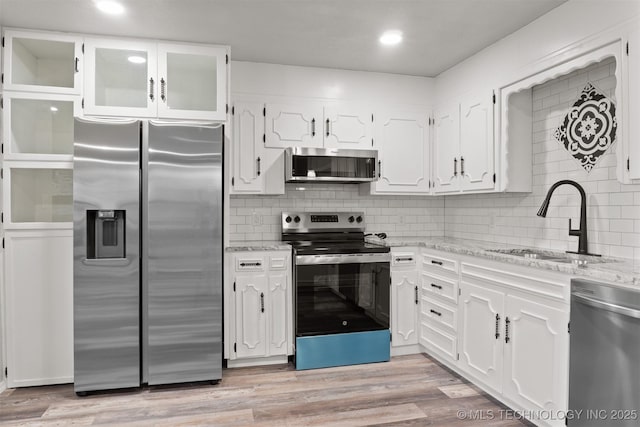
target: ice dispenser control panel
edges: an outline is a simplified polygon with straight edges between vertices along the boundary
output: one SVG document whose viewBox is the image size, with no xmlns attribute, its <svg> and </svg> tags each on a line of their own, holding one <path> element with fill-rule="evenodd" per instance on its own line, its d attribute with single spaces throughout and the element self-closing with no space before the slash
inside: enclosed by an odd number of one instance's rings
<svg viewBox="0 0 640 427">
<path fill-rule="evenodd" d="M 87 210 L 87 259 L 99 259 L 122 258 L 126 258 L 125 247 L 125 210 Z"/>
</svg>

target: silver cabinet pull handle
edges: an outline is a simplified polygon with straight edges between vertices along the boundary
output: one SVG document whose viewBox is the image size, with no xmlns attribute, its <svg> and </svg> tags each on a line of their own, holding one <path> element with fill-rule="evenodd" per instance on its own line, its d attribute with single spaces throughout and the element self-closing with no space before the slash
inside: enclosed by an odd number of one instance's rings
<svg viewBox="0 0 640 427">
<path fill-rule="evenodd" d="M 76 73 L 79 72 L 79 58 L 77 57 L 75 57 L 75 60 L 74 69 Z"/>
<path fill-rule="evenodd" d="M 415 304 L 417 305 L 419 302 L 418 290 L 418 286 L 415 286 Z"/>
<path fill-rule="evenodd" d="M 314 137 L 316 132 L 315 131 L 315 124 L 316 122 L 314 117 L 311 122 L 311 133 L 312 137 Z"/>
<path fill-rule="evenodd" d="M 463 176 L 465 172 L 464 171 L 464 158 L 462 157 L 460 158 L 461 166 L 461 176 Z"/>
<path fill-rule="evenodd" d="M 457 176 L 457 158 L 454 158 L 454 176 Z"/>
<path fill-rule="evenodd" d="M 330 135 L 330 121 L 327 117 L 326 122 L 326 136 L 329 137 Z"/>
<path fill-rule="evenodd" d="M 164 78 L 161 78 L 161 82 L 160 80 L 161 86 L 161 100 L 165 102 L 166 102 L 166 97 L 165 93 L 166 87 L 166 82 Z"/>
<path fill-rule="evenodd" d="M 511 339 L 509 336 L 509 327 L 511 322 L 507 316 L 505 319 L 505 343 L 509 343 Z"/>
<path fill-rule="evenodd" d="M 153 77 L 149 79 L 149 97 L 152 102 L 154 99 L 154 85 L 155 83 Z"/>
<path fill-rule="evenodd" d="M 499 326 L 500 318 L 499 314 L 496 314 L 495 327 L 495 339 L 499 339 L 500 336 L 499 331 Z"/>
<path fill-rule="evenodd" d="M 261 311 L 263 314 L 265 310 L 264 307 L 264 293 L 261 293 L 260 297 L 261 301 L 260 300 L 261 307 Z"/>
<path fill-rule="evenodd" d="M 259 156 L 256 160 L 257 166 L 257 176 L 260 176 L 261 172 L 261 159 Z"/>
<path fill-rule="evenodd" d="M 430 312 L 437 315 L 438 316 L 442 316 L 442 313 L 436 311 L 432 309 L 430 309 Z"/>
</svg>

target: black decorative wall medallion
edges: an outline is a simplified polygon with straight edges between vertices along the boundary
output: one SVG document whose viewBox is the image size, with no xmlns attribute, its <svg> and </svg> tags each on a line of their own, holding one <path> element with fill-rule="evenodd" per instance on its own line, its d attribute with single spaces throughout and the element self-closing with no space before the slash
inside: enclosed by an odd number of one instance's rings
<svg viewBox="0 0 640 427">
<path fill-rule="evenodd" d="M 611 146 L 615 142 L 617 125 L 615 103 L 589 82 L 581 93 L 578 99 L 564 118 L 560 126 L 554 131 L 554 136 L 588 173 L 592 170 L 600 158 Z"/>
</svg>

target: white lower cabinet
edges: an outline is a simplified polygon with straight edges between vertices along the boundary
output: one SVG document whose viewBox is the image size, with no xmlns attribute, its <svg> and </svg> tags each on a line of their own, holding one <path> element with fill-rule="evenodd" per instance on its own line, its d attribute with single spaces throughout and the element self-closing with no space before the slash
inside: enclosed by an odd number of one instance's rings
<svg viewBox="0 0 640 427">
<path fill-rule="evenodd" d="M 561 285 L 564 279 L 568 290 L 569 280 L 558 276 L 555 280 L 533 269 L 520 269 L 512 272 L 513 266 L 503 268 L 462 262 L 460 308 L 459 369 L 502 398 L 513 409 L 529 411 L 548 411 L 556 416 L 543 425 L 564 425 L 564 420 L 556 420 L 558 412 L 567 410 L 568 383 L 569 339 L 568 331 L 569 307 L 564 297 L 549 299 L 550 290 Z"/>
<path fill-rule="evenodd" d="M 5 232 L 5 275 L 7 351 L 7 387 L 20 387 L 73 382 L 73 244 L 72 229 L 66 230 L 9 230 Z"/>
<path fill-rule="evenodd" d="M 231 253 L 229 257 L 231 275 L 228 288 L 230 295 L 225 311 L 225 321 L 230 324 L 225 342 L 229 343 L 228 358 L 231 361 L 253 360 L 256 364 L 260 364 L 260 359 L 286 356 L 292 354 L 292 312 L 291 255 L 290 251 L 251 251 Z"/>
<path fill-rule="evenodd" d="M 416 258 L 417 248 L 392 248 L 391 275 L 391 302 L 392 306 L 391 313 L 392 348 L 396 348 L 418 344 L 418 326 L 419 292 L 418 275 Z"/>
</svg>

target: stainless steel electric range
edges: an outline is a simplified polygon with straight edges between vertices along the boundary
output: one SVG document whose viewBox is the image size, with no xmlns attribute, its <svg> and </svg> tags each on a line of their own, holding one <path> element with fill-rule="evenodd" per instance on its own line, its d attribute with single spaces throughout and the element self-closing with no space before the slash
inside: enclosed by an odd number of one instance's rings
<svg viewBox="0 0 640 427">
<path fill-rule="evenodd" d="M 390 359 L 390 337 L 389 324 L 390 302 L 390 251 L 388 247 L 365 243 L 364 238 L 365 222 L 363 212 L 341 212 L 337 213 L 319 212 L 283 212 L 282 217 L 282 240 L 291 243 L 294 251 L 295 359 L 297 369 L 306 369 L 386 361 Z"/>
</svg>

